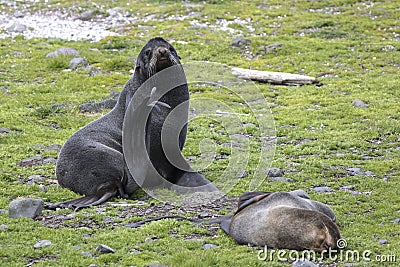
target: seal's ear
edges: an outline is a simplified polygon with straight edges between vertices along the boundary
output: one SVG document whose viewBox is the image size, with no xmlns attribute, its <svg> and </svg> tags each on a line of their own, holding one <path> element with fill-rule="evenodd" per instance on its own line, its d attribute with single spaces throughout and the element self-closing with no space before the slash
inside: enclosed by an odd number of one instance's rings
<svg viewBox="0 0 400 267">
<path fill-rule="evenodd" d="M 257 202 L 267 197 L 273 193 L 270 192 L 259 191 L 255 192 L 248 192 L 243 194 L 239 197 L 238 208 L 238 209 L 235 214 L 239 213 L 242 210 L 248 206 Z"/>
<path fill-rule="evenodd" d="M 233 218 L 233 215 L 226 217 L 221 223 L 220 225 L 222 230 L 227 234 L 230 235 L 230 230 L 229 232 L 231 222 Z"/>
</svg>

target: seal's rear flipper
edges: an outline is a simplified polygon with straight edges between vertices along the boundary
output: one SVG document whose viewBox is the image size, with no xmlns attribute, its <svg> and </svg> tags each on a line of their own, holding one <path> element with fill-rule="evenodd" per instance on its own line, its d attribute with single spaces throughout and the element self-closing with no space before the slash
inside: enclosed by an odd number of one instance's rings
<svg viewBox="0 0 400 267">
<path fill-rule="evenodd" d="M 120 182 L 108 182 L 102 184 L 98 187 L 95 196 L 87 196 L 75 199 L 70 200 L 55 204 L 51 205 L 46 205 L 45 208 L 47 209 L 54 210 L 58 208 L 64 208 L 73 209 L 76 211 L 82 208 L 93 206 L 101 204 L 105 202 L 112 197 L 119 193 L 121 197 L 125 198 L 129 197 L 125 193 L 123 188 Z"/>
<path fill-rule="evenodd" d="M 221 228 L 226 234 L 230 235 L 230 225 L 233 218 L 233 215 L 226 217 L 221 223 Z"/>
</svg>

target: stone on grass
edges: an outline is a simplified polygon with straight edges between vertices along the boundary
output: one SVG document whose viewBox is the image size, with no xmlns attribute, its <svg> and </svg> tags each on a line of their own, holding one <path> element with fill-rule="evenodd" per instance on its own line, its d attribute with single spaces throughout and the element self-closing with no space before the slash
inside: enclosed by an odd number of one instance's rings
<svg viewBox="0 0 400 267">
<path fill-rule="evenodd" d="M 53 245 L 52 244 L 52 242 L 48 240 L 41 240 L 37 242 L 34 246 L 35 249 L 40 248 L 47 246 Z"/>
<path fill-rule="evenodd" d="M 388 240 L 384 239 L 380 239 L 379 242 L 380 245 L 383 245 L 388 243 Z"/>
<path fill-rule="evenodd" d="M 400 218 L 397 218 L 393 220 L 393 223 L 400 223 Z"/>
<path fill-rule="evenodd" d="M 97 251 L 103 254 L 108 253 L 115 253 L 115 251 L 111 248 L 108 246 L 103 244 L 99 244 L 96 249 L 96 251 Z"/>
<path fill-rule="evenodd" d="M 43 158 L 40 156 L 34 156 L 32 157 L 23 159 L 19 164 L 22 167 L 26 167 L 38 165 L 42 165 L 43 163 Z"/>
<path fill-rule="evenodd" d="M 271 182 L 293 182 L 293 179 L 289 178 L 281 177 L 270 177 L 269 180 Z"/>
<path fill-rule="evenodd" d="M 46 57 L 55 57 L 60 55 L 64 55 L 79 56 L 79 55 L 78 51 L 72 48 L 64 47 L 56 50 L 47 54 Z"/>
<path fill-rule="evenodd" d="M 232 46 L 239 47 L 245 46 L 251 43 L 251 40 L 243 38 L 235 38 L 231 43 L 230 45 Z"/>
<path fill-rule="evenodd" d="M 9 217 L 11 218 L 26 217 L 30 218 L 34 218 L 42 212 L 44 205 L 44 204 L 43 200 L 39 199 L 26 198 L 24 199 L 20 199 L 14 200 L 10 203 L 9 208 Z"/>
<path fill-rule="evenodd" d="M 264 47 L 265 53 L 267 53 L 271 52 L 275 50 L 279 47 L 282 47 L 282 44 L 280 43 L 276 43 L 272 44 L 269 45 L 265 46 Z"/>
<path fill-rule="evenodd" d="M 331 192 L 334 190 L 328 186 L 318 186 L 310 189 L 314 190 L 315 192 L 322 193 Z"/>
<path fill-rule="evenodd" d="M 354 167 L 352 168 L 348 168 L 347 170 L 351 176 L 362 175 L 363 173 L 363 172 L 360 168 Z"/>
<path fill-rule="evenodd" d="M 357 99 L 352 101 L 352 105 L 357 108 L 367 108 L 369 107 L 367 103 L 366 103 L 361 100 Z"/>
<path fill-rule="evenodd" d="M 8 226 L 4 224 L 1 224 L 0 227 L 0 231 L 7 231 L 8 230 Z"/>
<path fill-rule="evenodd" d="M 282 170 L 278 168 L 270 168 L 268 171 L 268 177 L 282 177 L 284 174 L 283 170 Z"/>
<path fill-rule="evenodd" d="M 93 257 L 93 254 L 89 252 L 82 252 L 81 255 L 85 257 Z"/>
<path fill-rule="evenodd" d="M 3 134 L 3 133 L 6 134 L 12 132 L 7 128 L 0 128 L 0 133 Z"/>
<path fill-rule="evenodd" d="M 218 246 L 213 244 L 204 244 L 203 246 L 204 250 L 206 250 L 214 248 L 218 248 Z"/>
<path fill-rule="evenodd" d="M 78 58 L 74 58 L 70 60 L 69 65 L 69 69 L 70 69 L 74 70 L 79 68 L 86 67 L 89 65 L 88 62 L 85 58 L 80 58 L 79 56 Z"/>
<path fill-rule="evenodd" d="M 237 175 L 237 178 L 241 179 L 239 178 L 244 178 L 248 176 L 248 173 L 245 171 L 239 171 Z"/>
</svg>

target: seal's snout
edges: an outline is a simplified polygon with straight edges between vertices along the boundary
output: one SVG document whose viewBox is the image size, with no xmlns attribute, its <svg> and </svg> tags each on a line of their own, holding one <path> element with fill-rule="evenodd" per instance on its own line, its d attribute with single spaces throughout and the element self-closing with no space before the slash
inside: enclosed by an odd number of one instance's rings
<svg viewBox="0 0 400 267">
<path fill-rule="evenodd" d="M 166 60 L 167 53 L 167 51 L 168 53 L 167 48 L 163 47 L 158 47 L 157 50 L 157 52 L 160 58 L 165 58 Z"/>
</svg>

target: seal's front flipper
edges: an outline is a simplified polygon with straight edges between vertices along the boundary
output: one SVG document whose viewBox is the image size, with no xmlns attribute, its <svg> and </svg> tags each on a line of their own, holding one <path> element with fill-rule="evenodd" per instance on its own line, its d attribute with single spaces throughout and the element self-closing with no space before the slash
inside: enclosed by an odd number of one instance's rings
<svg viewBox="0 0 400 267">
<path fill-rule="evenodd" d="M 226 234 L 230 235 L 230 225 L 233 218 L 233 215 L 229 216 L 227 216 L 221 223 L 221 228 Z"/>
<path fill-rule="evenodd" d="M 218 188 L 202 175 L 197 172 L 193 171 L 191 172 L 184 172 L 174 184 L 171 189 L 174 190 L 179 193 L 184 194 L 192 193 L 197 192 L 219 192 Z"/>
<path fill-rule="evenodd" d="M 238 209 L 235 214 L 242 210 L 246 207 L 263 199 L 273 193 L 270 192 L 258 191 L 256 192 L 248 192 L 244 193 L 239 197 L 238 208 Z"/>
</svg>

